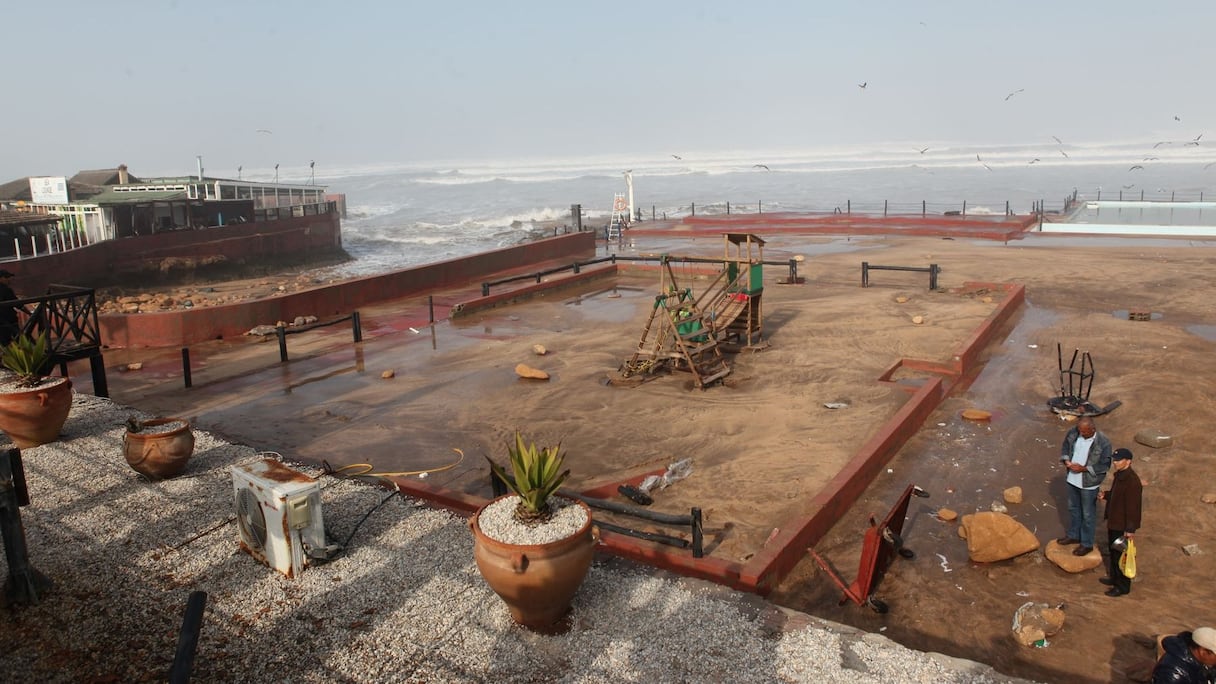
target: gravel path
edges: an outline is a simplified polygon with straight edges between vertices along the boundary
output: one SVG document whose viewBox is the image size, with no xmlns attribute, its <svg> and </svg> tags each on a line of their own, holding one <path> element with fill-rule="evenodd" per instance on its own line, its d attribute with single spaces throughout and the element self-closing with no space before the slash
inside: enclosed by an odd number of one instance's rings
<svg viewBox="0 0 1216 684">
<path fill-rule="evenodd" d="M 257 451 L 197 431 L 195 455 L 182 477 L 152 484 L 125 465 L 121 444 L 126 419 L 138 411 L 78 393 L 60 441 L 22 452 L 32 503 L 21 509 L 32 565 L 56 583 L 37 604 L 0 611 L 0 669 L 16 681 L 163 681 L 171 665 L 187 597 L 194 589 L 207 592 L 208 600 L 193 674 L 196 681 L 429 682 L 1014 682 L 982 665 L 908 650 L 882 637 L 777 608 L 755 597 L 696 582 L 673 579 L 613 559 L 598 560 L 575 600 L 568 633 L 543 637 L 514 626 L 505 607 L 481 580 L 472 558 L 472 539 L 463 519 L 360 482 L 325 478 L 322 509 L 329 537 L 340 542 L 355 532 L 346 553 L 291 580 L 271 570 L 238 549 L 229 466 L 263 458 Z M 317 477 L 317 470 L 294 466 Z"/>
</svg>

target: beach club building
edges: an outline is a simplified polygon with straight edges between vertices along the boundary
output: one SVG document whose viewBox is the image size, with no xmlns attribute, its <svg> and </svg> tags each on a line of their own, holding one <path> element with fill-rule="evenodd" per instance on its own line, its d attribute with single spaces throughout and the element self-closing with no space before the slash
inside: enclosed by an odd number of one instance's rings
<svg viewBox="0 0 1216 684">
<path fill-rule="evenodd" d="M 332 211 L 323 186 L 310 184 L 265 183 L 203 176 L 201 165 L 197 176 L 141 178 L 131 175 L 124 164 L 112 169 L 82 171 L 69 178 L 48 176 L 22 178 L 0 185 L 0 210 L 33 216 L 27 221 L 12 219 L 0 223 L 0 257 L 30 257 L 119 238 L 314 215 Z"/>
</svg>

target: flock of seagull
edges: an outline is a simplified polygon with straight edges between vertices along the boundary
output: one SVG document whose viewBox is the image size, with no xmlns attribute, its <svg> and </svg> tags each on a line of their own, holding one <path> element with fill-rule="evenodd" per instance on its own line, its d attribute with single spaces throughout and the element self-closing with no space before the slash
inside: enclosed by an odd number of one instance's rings
<svg viewBox="0 0 1216 684">
<path fill-rule="evenodd" d="M 1059 146 L 1057 150 L 1061 156 L 1067 159 L 1071 158 L 1063 148 L 1064 144 L 1060 138 L 1053 135 L 1052 138 Z M 1199 146 L 1204 134 L 1200 134 L 1188 142 L 1184 143 L 1184 146 Z M 1004 98 L 1006 102 L 1018 94 L 1025 92 L 1025 88 L 1019 88 L 1008 93 Z M 992 171 L 992 167 L 985 163 L 978 153 L 975 158 L 985 170 Z M 1153 149 L 1168 145 L 1173 145 L 1175 141 L 1161 141 L 1153 144 Z M 765 164 L 756 163 L 752 165 L 752 169 L 772 170 Z M 1127 170 L 1130 172 L 1145 169 L 1143 164 L 1134 164 Z M 913 148 L 922 156 L 932 148 L 924 147 L 922 148 Z M 869 84 L 867 80 L 856 85 L 861 90 L 865 90 Z M 1027 164 L 1032 165 L 1040 162 L 1042 158 L 1034 157 Z M 1158 160 L 1158 157 L 1145 157 L 1142 161 L 1148 162 Z M 1216 165 L 1216 161 L 1204 165 L 1203 169 L 1206 170 Z M 675 154 L 670 154 L 673 159 L 682 161 L 682 157 Z M 1173 118 L 1175 122 L 1182 122 L 1180 116 L 1174 114 Z M 1129 189 L 1135 185 L 1125 185 L 1123 189 Z"/>
</svg>

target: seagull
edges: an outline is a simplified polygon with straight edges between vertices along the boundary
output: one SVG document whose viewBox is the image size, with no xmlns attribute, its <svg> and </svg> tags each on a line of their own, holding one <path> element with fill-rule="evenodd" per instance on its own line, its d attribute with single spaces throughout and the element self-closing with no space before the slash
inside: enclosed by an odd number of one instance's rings
<svg viewBox="0 0 1216 684">
<path fill-rule="evenodd" d="M 768 166 L 763 164 L 755 164 L 754 163 L 753 168 L 762 168 L 767 171 L 770 170 Z"/>
<path fill-rule="evenodd" d="M 1196 136 L 1193 140 L 1194 142 L 1198 142 L 1203 136 L 1205 134 L 1201 133 L 1200 135 Z"/>
<path fill-rule="evenodd" d="M 977 162 L 982 162 L 982 160 L 979 154 L 978 153 L 976 154 Z"/>
<path fill-rule="evenodd" d="M 1216 165 L 1216 162 L 1211 162 L 1205 165 L 1204 165 L 1203 169 L 1206 170 L 1214 165 Z"/>
<path fill-rule="evenodd" d="M 1181 122 L 1181 120 L 1179 116 L 1175 115 L 1174 118 L 1175 121 L 1180 122 Z"/>
<path fill-rule="evenodd" d="M 1052 138 L 1059 144 L 1063 144 L 1061 139 L 1053 135 Z"/>
<path fill-rule="evenodd" d="M 256 133 L 267 134 L 272 134 L 272 131 L 267 129 L 258 129 L 254 132 Z"/>
<path fill-rule="evenodd" d="M 990 171 L 994 170 L 991 167 L 986 164 L 982 164 L 982 165 L 986 170 Z"/>
<path fill-rule="evenodd" d="M 1033 164 L 1040 161 L 1040 159 L 1039 158 L 1035 158 L 1028 162 L 1028 164 Z"/>
<path fill-rule="evenodd" d="M 1123 185 L 1122 188 L 1126 190 L 1134 188 L 1135 186 L 1134 184 L 1130 184 L 1128 185 Z"/>
<path fill-rule="evenodd" d="M 867 86 L 868 85 L 868 81 L 857 85 L 859 88 L 864 90 Z"/>
<path fill-rule="evenodd" d="M 671 154 L 671 157 L 677 160 L 682 160 L 682 157 L 679 156 L 674 154 Z"/>
<path fill-rule="evenodd" d="M 1024 88 L 1020 88 L 1008 94 L 1003 100 L 1007 101 L 1015 95 L 1024 91 L 1025 89 Z"/>
<path fill-rule="evenodd" d="M 1153 149 L 1157 149 L 1160 146 L 1165 145 L 1172 144 L 1172 142 L 1168 141 L 1162 141 L 1154 144 Z"/>
<path fill-rule="evenodd" d="M 1141 160 L 1143 161 L 1152 161 L 1159 160 L 1159 158 L 1157 157 L 1146 157 Z"/>
<path fill-rule="evenodd" d="M 922 155 L 930 149 L 929 147 L 925 147 L 927 148 L 918 149 L 917 151 Z"/>
<path fill-rule="evenodd" d="M 1138 169 L 1142 170 L 1144 167 L 1141 165 L 1133 165 L 1127 170 L 1131 171 L 1138 170 Z"/>
<path fill-rule="evenodd" d="M 1200 142 L 1197 140 L 1185 143 L 1185 146 L 1199 146 Z"/>
<path fill-rule="evenodd" d="M 1060 154 L 1066 158 L 1069 158 L 1069 154 L 1068 156 L 1067 153 L 1062 150 L 1059 150 Z"/>
</svg>

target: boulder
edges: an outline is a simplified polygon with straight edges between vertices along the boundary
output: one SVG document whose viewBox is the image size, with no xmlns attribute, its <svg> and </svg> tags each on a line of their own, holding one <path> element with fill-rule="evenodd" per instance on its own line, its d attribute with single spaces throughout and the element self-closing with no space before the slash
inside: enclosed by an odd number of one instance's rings
<svg viewBox="0 0 1216 684">
<path fill-rule="evenodd" d="M 534 354 L 539 356 L 543 356 L 547 354 L 547 348 L 540 344 L 535 344 L 531 347 Z"/>
<path fill-rule="evenodd" d="M 1136 442 L 1153 448 L 1160 448 L 1172 446 L 1173 440 L 1172 436 L 1155 429 L 1147 429 L 1139 431 L 1135 434 L 1134 438 Z"/>
<path fill-rule="evenodd" d="M 531 367 L 522 363 L 515 366 L 515 373 L 522 378 L 545 380 L 549 380 L 549 374 L 542 370 Z"/>
<path fill-rule="evenodd" d="M 987 511 L 983 511 L 962 517 L 959 529 L 959 535 L 967 540 L 969 556 L 973 562 L 995 562 L 1009 559 L 1040 548 L 1038 540 L 1030 530 L 1007 514 Z"/>
<path fill-rule="evenodd" d="M 1072 553 L 1075 546 L 1061 546 L 1053 538 L 1045 548 L 1045 557 L 1063 570 L 1074 574 L 1091 570 L 1102 565 L 1103 561 L 1100 551 L 1096 547 L 1088 554 L 1084 556 L 1077 556 Z"/>
<path fill-rule="evenodd" d="M 1014 486 L 1004 490 L 1003 494 L 1004 502 L 1012 504 L 1020 504 L 1023 500 L 1023 492 L 1021 486 Z"/>
<path fill-rule="evenodd" d="M 1063 610 L 1051 607 L 1044 603 L 1026 602 L 1016 611 L 1013 621 L 1013 631 L 1016 639 L 1025 646 L 1035 646 L 1037 642 L 1060 632 L 1064 625 L 1065 619 L 1065 614 Z"/>
</svg>

